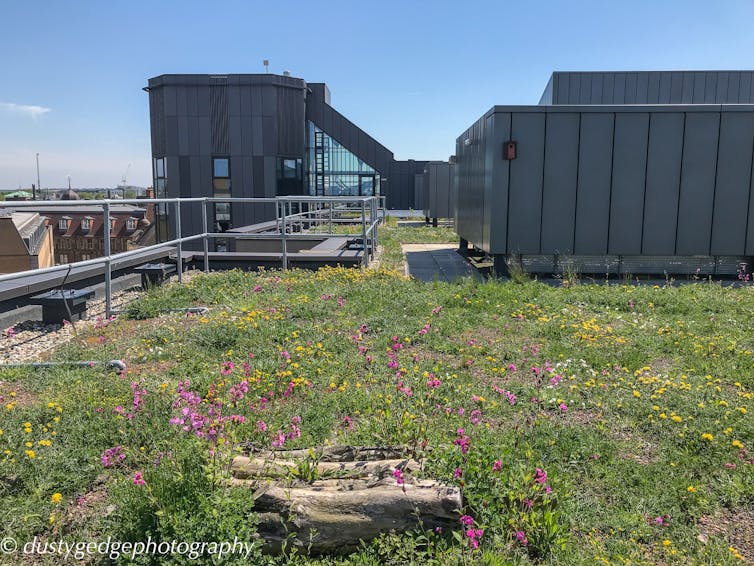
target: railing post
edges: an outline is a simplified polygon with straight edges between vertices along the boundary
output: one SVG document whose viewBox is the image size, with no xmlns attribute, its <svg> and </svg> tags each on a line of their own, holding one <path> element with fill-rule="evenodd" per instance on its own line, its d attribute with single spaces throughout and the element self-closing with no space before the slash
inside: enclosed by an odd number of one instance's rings
<svg viewBox="0 0 754 566">
<path fill-rule="evenodd" d="M 181 220 L 180 198 L 175 203 L 175 214 L 176 218 L 175 222 L 177 245 L 177 265 L 178 281 L 182 283 L 183 260 L 182 255 L 182 243 Z"/>
<path fill-rule="evenodd" d="M 370 222 L 373 226 L 372 238 L 373 248 L 373 253 L 376 257 L 378 245 L 378 224 L 379 226 L 378 212 L 377 199 L 372 196 L 371 203 L 371 215 Z"/>
<path fill-rule="evenodd" d="M 209 245 L 208 238 L 208 225 L 207 206 L 207 202 L 206 197 L 202 202 L 202 227 L 204 236 L 203 237 L 203 250 L 204 270 L 205 274 L 209 272 L 209 264 L 208 249 Z"/>
<path fill-rule="evenodd" d="M 363 198 L 361 202 L 362 234 L 363 260 L 363 266 L 367 268 L 369 261 L 369 250 L 367 242 L 366 214 L 365 201 Z"/>
<path fill-rule="evenodd" d="M 111 294 L 112 290 L 111 271 L 111 239 L 110 204 L 107 200 L 103 206 L 104 248 L 105 258 L 105 299 L 106 297 L 105 312 L 106 318 L 111 317 L 112 305 L 112 299 Z"/>
<path fill-rule="evenodd" d="M 281 234 L 282 256 L 282 269 L 287 271 L 288 267 L 287 254 L 286 230 L 287 232 L 286 223 L 286 202 L 280 200 L 278 204 L 282 205 L 282 217 Z"/>
</svg>

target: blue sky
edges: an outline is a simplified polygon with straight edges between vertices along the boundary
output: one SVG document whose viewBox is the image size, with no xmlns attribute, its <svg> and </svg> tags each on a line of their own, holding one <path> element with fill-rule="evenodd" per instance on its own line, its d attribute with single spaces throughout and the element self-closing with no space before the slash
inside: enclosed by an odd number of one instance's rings
<svg viewBox="0 0 754 566">
<path fill-rule="evenodd" d="M 39 152 L 42 187 L 63 187 L 69 174 L 74 187 L 116 186 L 131 162 L 128 184 L 151 185 L 148 97 L 142 90 L 149 77 L 171 73 L 263 73 L 262 59 L 270 59 L 270 72 L 288 71 L 308 81 L 329 83 L 333 106 L 394 152 L 398 159 L 446 159 L 454 150 L 455 137 L 494 104 L 536 104 L 552 70 L 753 69 L 754 65 L 754 3 L 750 0 L 678 0 L 493 2 L 457 1 L 256 1 L 76 1 L 0 0 L 0 54 L 0 188 L 13 189 L 36 182 L 35 154 Z"/>
</svg>

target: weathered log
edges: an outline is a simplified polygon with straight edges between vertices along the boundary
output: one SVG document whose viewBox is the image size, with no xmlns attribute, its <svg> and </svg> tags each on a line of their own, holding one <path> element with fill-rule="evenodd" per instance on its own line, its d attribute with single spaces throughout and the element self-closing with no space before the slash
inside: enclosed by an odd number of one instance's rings
<svg viewBox="0 0 754 566">
<path fill-rule="evenodd" d="M 279 553 L 284 543 L 314 554 L 349 552 L 356 549 L 360 540 L 368 540 L 390 530 L 403 531 L 415 528 L 421 523 L 425 529 L 457 527 L 462 507 L 462 496 L 459 488 L 441 484 L 432 480 L 409 480 L 400 487 L 392 477 L 378 480 L 324 480 L 294 485 L 289 487 L 252 480 L 233 479 L 231 484 L 255 489 L 255 503 L 260 522 L 258 530 L 265 540 L 264 551 L 272 553 Z"/>
<path fill-rule="evenodd" d="M 316 467 L 316 477 L 324 479 L 325 477 L 356 478 L 372 476 L 383 477 L 391 474 L 395 468 L 405 471 L 416 472 L 421 469 L 422 463 L 412 459 L 369 460 L 350 461 L 327 461 L 311 462 L 312 467 Z M 234 477 L 241 479 L 265 477 L 282 477 L 289 476 L 298 469 L 299 464 L 293 460 L 287 459 L 250 458 L 243 456 L 238 456 L 232 461 L 231 472 Z"/>
<path fill-rule="evenodd" d="M 328 462 L 374 461 L 379 460 L 408 458 L 413 452 L 404 446 L 368 447 L 344 445 L 334 445 L 309 449 L 277 450 L 258 453 L 259 457 L 271 459 L 303 459 L 309 457 L 313 451 L 319 461 Z"/>
</svg>

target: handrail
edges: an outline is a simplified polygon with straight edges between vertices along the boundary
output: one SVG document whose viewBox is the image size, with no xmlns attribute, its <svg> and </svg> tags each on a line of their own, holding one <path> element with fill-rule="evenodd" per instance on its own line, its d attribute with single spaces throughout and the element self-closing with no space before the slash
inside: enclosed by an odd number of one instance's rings
<svg viewBox="0 0 754 566">
<path fill-rule="evenodd" d="M 101 206 L 104 218 L 109 218 L 113 206 L 121 204 L 136 204 L 145 206 L 151 204 L 173 204 L 174 212 L 168 215 L 174 217 L 175 239 L 123 252 L 112 254 L 110 247 L 110 222 L 103 222 L 105 254 L 96 258 L 44 268 L 0 275 L 0 282 L 15 280 L 26 277 L 66 271 L 71 269 L 105 264 L 106 316 L 111 314 L 111 289 L 112 265 L 120 260 L 148 251 L 162 249 L 175 246 L 179 281 L 182 281 L 183 261 L 183 244 L 201 239 L 203 243 L 204 271 L 209 272 L 209 239 L 224 238 L 236 240 L 274 239 L 281 238 L 283 270 L 288 268 L 287 240 L 289 227 L 294 223 L 307 222 L 316 225 L 329 224 L 331 230 L 314 234 L 297 234 L 298 239 L 316 239 L 335 236 L 361 238 L 363 249 L 363 264 L 368 266 L 369 258 L 376 253 L 378 224 L 385 219 L 384 196 L 325 197 L 300 195 L 290 195 L 275 197 L 205 197 L 138 199 L 111 199 L 68 201 L 13 201 L 6 206 L 0 203 L 0 208 L 72 208 L 84 206 Z M 276 203 L 276 234 L 249 234 L 234 232 L 210 232 L 208 224 L 208 204 L 217 202 L 242 203 Z M 181 218 L 181 206 L 182 204 L 202 203 L 202 232 L 189 236 L 182 235 Z M 335 213 L 360 213 L 361 234 L 337 234 L 332 231 Z M 293 213 L 293 208 L 295 204 L 307 206 L 307 210 Z M 323 208 L 312 209 L 311 204 L 328 205 Z"/>
</svg>

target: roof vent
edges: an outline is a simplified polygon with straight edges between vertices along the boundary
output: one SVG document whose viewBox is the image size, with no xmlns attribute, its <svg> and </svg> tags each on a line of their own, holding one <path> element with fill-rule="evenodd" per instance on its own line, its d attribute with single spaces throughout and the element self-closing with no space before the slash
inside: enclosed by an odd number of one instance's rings
<svg viewBox="0 0 754 566">
<path fill-rule="evenodd" d="M 283 72 L 283 76 L 288 77 L 292 76 L 291 75 L 291 72 L 288 70 L 284 70 Z"/>
</svg>

